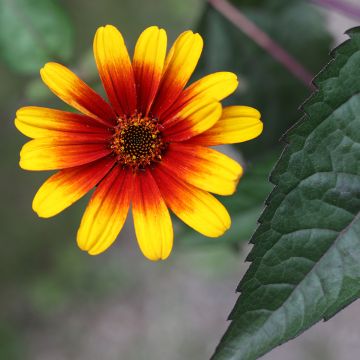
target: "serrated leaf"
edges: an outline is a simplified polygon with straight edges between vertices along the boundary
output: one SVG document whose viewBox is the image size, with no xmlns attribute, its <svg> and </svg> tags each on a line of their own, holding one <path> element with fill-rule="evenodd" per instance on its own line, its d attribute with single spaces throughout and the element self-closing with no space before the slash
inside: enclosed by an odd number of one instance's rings
<svg viewBox="0 0 360 360">
<path fill-rule="evenodd" d="M 308 88 L 292 75 L 287 70 L 231 23 L 221 14 L 209 5 L 205 10 L 199 26 L 199 31 L 205 38 L 205 46 L 203 55 L 201 59 L 201 68 L 204 73 L 222 70 L 228 70 L 237 73 L 239 77 L 239 87 L 237 93 L 231 97 L 231 102 L 235 104 L 244 104 L 256 107 L 261 111 L 264 122 L 264 132 L 258 140 L 238 145 L 248 159 L 260 155 L 273 146 L 278 146 L 281 134 L 298 120 L 298 105 L 308 95 Z M 326 23 L 322 13 L 307 1 L 301 0 L 232 0 L 234 4 L 261 29 L 269 35 L 310 72 L 317 73 L 327 59 L 332 40 L 326 27 Z"/>
<path fill-rule="evenodd" d="M 334 51 L 334 59 L 315 80 L 318 91 L 303 105 L 306 115 L 288 134 L 286 139 L 288 143 L 271 177 L 272 182 L 276 185 L 267 202 L 268 205 L 260 219 L 260 224 L 252 239 L 254 246 L 248 258 L 252 263 L 237 289 L 241 294 L 230 316 L 231 323 L 212 358 L 214 360 L 253 360 L 281 344 L 295 337 L 321 319 L 327 319 L 359 297 L 360 293 L 360 27 L 349 31 L 350 39 Z"/>
<path fill-rule="evenodd" d="M 69 19 L 63 10 L 55 0 L 0 0 L 0 55 L 3 59 L 14 71 L 25 74 L 37 73 L 41 67 L 48 61 L 53 60 L 67 60 L 71 55 L 73 47 L 73 30 Z"/>
</svg>

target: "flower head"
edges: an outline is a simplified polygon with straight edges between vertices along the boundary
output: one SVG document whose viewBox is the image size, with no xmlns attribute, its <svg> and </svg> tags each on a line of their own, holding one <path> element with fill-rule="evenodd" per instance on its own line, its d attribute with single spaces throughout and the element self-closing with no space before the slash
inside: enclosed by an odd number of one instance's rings
<svg viewBox="0 0 360 360">
<path fill-rule="evenodd" d="M 222 235 L 230 226 L 230 217 L 223 205 L 212 194 L 231 195 L 235 190 L 243 169 L 237 162 L 209 147 L 246 141 L 260 135 L 262 128 L 259 111 L 243 106 L 222 107 L 220 102 L 237 88 L 237 76 L 228 72 L 219 72 L 206 76 L 186 87 L 199 59 L 204 44 L 200 35 L 187 30 L 179 36 L 167 54 L 167 39 L 165 31 L 154 26 L 147 29 L 140 35 L 131 61 L 122 36 L 116 28 L 108 25 L 97 30 L 94 41 L 94 53 L 97 66 L 109 103 L 66 67 L 56 63 L 48 63 L 41 70 L 41 76 L 46 85 L 61 99 L 82 114 L 39 107 L 24 107 L 17 111 L 15 124 L 19 131 L 33 139 L 24 145 L 21 151 L 20 167 L 27 170 L 59 170 L 40 187 L 33 201 L 33 209 L 41 217 L 50 217 L 59 213 L 96 187 L 83 216 L 77 236 L 78 247 L 93 255 L 103 252 L 114 242 L 124 223 L 131 205 L 137 239 L 141 250 L 146 257 L 152 260 L 164 259 L 169 256 L 173 242 L 173 229 L 168 207 L 186 224 L 206 236 L 215 237 Z"/>
</svg>

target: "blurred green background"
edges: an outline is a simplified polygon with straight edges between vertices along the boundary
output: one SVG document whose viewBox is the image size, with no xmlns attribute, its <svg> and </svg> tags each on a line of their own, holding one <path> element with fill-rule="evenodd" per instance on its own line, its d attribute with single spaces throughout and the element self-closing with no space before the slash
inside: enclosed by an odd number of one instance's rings
<svg viewBox="0 0 360 360">
<path fill-rule="evenodd" d="M 254 230 L 265 200 L 272 187 L 267 178 L 281 149 L 279 138 L 302 114 L 297 109 L 311 91 L 203 0 L 105 0 L 101 1 L 69 0 L 0 0 L 0 106 L 1 112 L 0 151 L 1 155 L 0 262 L 1 295 L 0 300 L 0 360 L 26 359 L 47 360 L 95 360 L 208 359 L 226 327 L 226 318 L 236 298 L 234 290 L 247 265 L 243 262 L 249 249 L 246 244 Z M 97 27 L 105 24 L 113 24 L 121 30 L 131 50 L 141 31 L 147 26 L 157 25 L 165 28 L 172 42 L 180 31 L 190 28 L 199 31 L 205 40 L 204 53 L 194 78 L 215 71 L 224 70 L 236 72 L 240 81 L 239 89 L 226 103 L 255 106 L 262 112 L 265 128 L 263 135 L 250 143 L 222 149 L 245 164 L 246 172 L 234 196 L 222 199 L 231 212 L 233 225 L 226 235 L 218 239 L 207 239 L 175 221 L 175 249 L 167 262 L 151 263 L 142 257 L 134 238 L 132 221 L 128 220 L 116 244 L 106 253 L 92 258 L 78 250 L 75 241 L 76 233 L 88 196 L 55 218 L 39 219 L 31 208 L 32 199 L 37 189 L 50 174 L 23 171 L 18 167 L 19 151 L 26 140 L 12 125 L 16 110 L 21 106 L 34 105 L 60 108 L 64 107 L 39 80 L 39 69 L 46 61 L 58 61 L 68 66 L 99 91 L 102 92 L 92 55 L 92 40 Z M 347 17 L 300 0 L 233 0 L 234 4 L 311 72 L 315 74 L 329 60 L 328 51 L 343 39 L 342 32 L 356 23 Z M 356 359 L 346 349 L 350 348 L 360 351 L 358 340 L 359 330 L 350 326 L 355 317 L 341 314 L 324 327 L 316 326 L 297 340 L 268 355 L 263 359 Z M 337 329 L 352 329 L 351 337 Z"/>
</svg>

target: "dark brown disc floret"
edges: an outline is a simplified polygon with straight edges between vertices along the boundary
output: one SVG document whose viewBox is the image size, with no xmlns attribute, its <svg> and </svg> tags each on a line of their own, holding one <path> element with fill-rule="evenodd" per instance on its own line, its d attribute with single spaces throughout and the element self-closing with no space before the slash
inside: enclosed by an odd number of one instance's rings
<svg viewBox="0 0 360 360">
<path fill-rule="evenodd" d="M 135 170 L 141 170 L 154 163 L 161 161 L 163 152 L 164 152 L 166 146 L 162 139 L 160 128 L 159 124 L 157 120 L 149 117 L 142 117 L 140 113 L 133 116 L 120 119 L 113 136 L 110 145 L 119 162 L 124 166 L 128 166 Z"/>
</svg>

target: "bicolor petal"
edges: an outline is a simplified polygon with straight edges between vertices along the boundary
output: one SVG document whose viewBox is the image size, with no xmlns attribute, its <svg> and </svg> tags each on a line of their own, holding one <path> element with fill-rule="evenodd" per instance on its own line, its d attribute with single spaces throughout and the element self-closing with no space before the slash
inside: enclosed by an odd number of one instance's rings
<svg viewBox="0 0 360 360">
<path fill-rule="evenodd" d="M 235 91 L 238 85 L 237 77 L 234 73 L 228 72 L 218 72 L 206 76 L 198 80 L 184 90 L 182 92 L 173 105 L 163 114 L 162 119 L 163 122 L 172 117 L 178 112 L 182 110 L 188 103 L 200 97 L 206 96 L 220 101 L 227 97 Z"/>
<path fill-rule="evenodd" d="M 197 188 L 185 182 L 172 174 L 160 163 L 152 172 L 166 203 L 179 218 L 189 226 L 206 236 L 211 237 L 217 237 L 222 235 L 231 225 L 231 219 L 225 207 L 213 196 L 207 192 Z"/>
<path fill-rule="evenodd" d="M 52 176 L 40 187 L 33 200 L 33 210 L 41 217 L 47 218 L 56 215 L 71 205 L 82 197 L 99 183 L 115 164 L 115 161 L 114 157 L 107 157 L 85 165 L 62 170 Z"/>
<path fill-rule="evenodd" d="M 121 33 L 113 26 L 107 25 L 104 27 L 100 27 L 95 34 L 93 49 L 94 47 L 94 54 L 99 73 L 101 79 L 110 102 L 118 115 L 133 115 L 136 109 L 136 91 L 133 70 L 128 51 Z"/>
<path fill-rule="evenodd" d="M 167 41 L 167 36 L 165 30 L 153 26 L 146 29 L 140 36 L 136 44 L 133 60 L 133 66 L 135 78 L 137 95 L 137 111 L 147 116 L 155 97 L 161 80 L 166 53 Z"/>
<path fill-rule="evenodd" d="M 163 159 L 162 164 L 168 172 L 173 174 L 174 177 L 178 177 L 184 181 L 206 191 L 221 195 L 230 195 L 234 193 L 239 180 L 243 172 L 242 167 L 236 161 L 225 155 L 215 150 L 205 147 L 181 143 L 174 143 L 169 145 L 166 155 Z"/>
<path fill-rule="evenodd" d="M 86 134 L 90 134 L 94 133 L 103 134 L 105 139 L 109 134 L 109 129 L 91 117 L 79 114 L 41 107 L 29 107 L 20 108 L 16 113 L 15 125 L 20 132 L 31 138 L 39 138 L 49 136 L 61 136 L 63 132 L 65 135 L 73 133 Z"/>
<path fill-rule="evenodd" d="M 175 116 L 167 120 L 163 125 L 163 132 L 165 141 L 170 142 L 176 141 L 175 142 L 187 140 L 194 136 L 199 134 L 209 129 L 217 122 L 221 115 L 222 109 L 221 103 L 214 99 L 203 97 L 191 102 L 185 107 Z"/>
<path fill-rule="evenodd" d="M 146 172 L 137 174 L 135 182 L 135 186 L 132 204 L 132 209 L 136 236 L 140 248 L 144 256 L 153 261 L 166 259 L 169 255 L 171 251 L 173 243 L 173 231 L 172 224 L 169 212 L 158 187 L 150 172 Z"/>
<path fill-rule="evenodd" d="M 213 146 L 225 144 L 230 144 L 244 142 L 255 138 L 261 134 L 263 129 L 263 124 L 260 118 L 261 116 L 258 110 L 245 106 L 231 106 L 224 108 L 220 119 L 214 126 L 201 134 L 191 139 L 192 143 L 204 146 Z"/>
<path fill-rule="evenodd" d="M 40 138 L 29 141 L 23 147 L 20 153 L 20 167 L 26 170 L 32 170 L 36 171 L 41 170 L 54 170 L 67 168 L 82 165 L 97 160 L 110 154 L 112 150 L 102 141 L 92 143 L 89 138 L 87 143 L 69 138 L 70 139 L 60 139 L 52 137 L 47 137 L 45 138 Z"/>
<path fill-rule="evenodd" d="M 82 80 L 66 67 L 60 64 L 49 62 L 40 70 L 40 74 L 44 82 L 50 89 L 57 96 L 66 103 L 84 114 L 94 117 L 97 121 L 102 123 L 107 126 L 113 125 L 116 119 L 116 116 L 109 104 L 98 94 L 93 90 Z"/>
<path fill-rule="evenodd" d="M 161 119 L 164 112 L 173 104 L 189 80 L 199 60 L 203 46 L 203 41 L 200 35 L 191 31 L 186 31 L 179 36 L 175 42 L 166 58 L 164 71 L 157 96 L 151 110 L 154 115 Z"/>
<path fill-rule="evenodd" d="M 210 192 L 221 195 L 231 195 L 235 190 L 243 170 L 237 162 L 209 146 L 245 141 L 260 135 L 263 126 L 258 111 L 250 107 L 234 106 L 223 109 L 220 101 L 235 91 L 238 84 L 236 75 L 228 72 L 219 72 L 206 76 L 186 87 L 198 63 L 203 47 L 201 35 L 188 31 L 180 34 L 166 56 L 167 39 L 166 32 L 155 26 L 147 28 L 139 37 L 131 60 L 122 35 L 114 26 L 107 25 L 96 30 L 93 46 L 95 61 L 110 104 L 65 66 L 55 63 L 48 63 L 40 71 L 43 81 L 59 98 L 82 113 L 78 114 L 66 111 L 37 107 L 24 107 L 17 111 L 15 125 L 23 134 L 33 139 L 24 145 L 20 154 L 20 167 L 29 170 L 60 170 L 45 181 L 34 197 L 33 208 L 41 218 L 54 216 L 95 188 L 80 224 L 77 236 L 78 247 L 92 255 L 101 254 L 115 241 L 125 222 L 131 203 L 135 231 L 139 246 L 145 257 L 154 261 L 168 258 L 173 247 L 173 229 L 169 208 L 185 223 L 205 236 L 219 237 L 231 226 L 231 219 L 226 209 Z"/>
<path fill-rule="evenodd" d="M 92 196 L 84 214 L 81 223 L 77 236 L 77 241 L 78 245 L 82 250 L 86 251 L 91 255 L 96 255 L 106 250 L 115 241 L 125 222 L 128 212 L 132 195 L 133 187 L 133 173 L 116 166 L 110 172 L 99 185 Z"/>
</svg>

